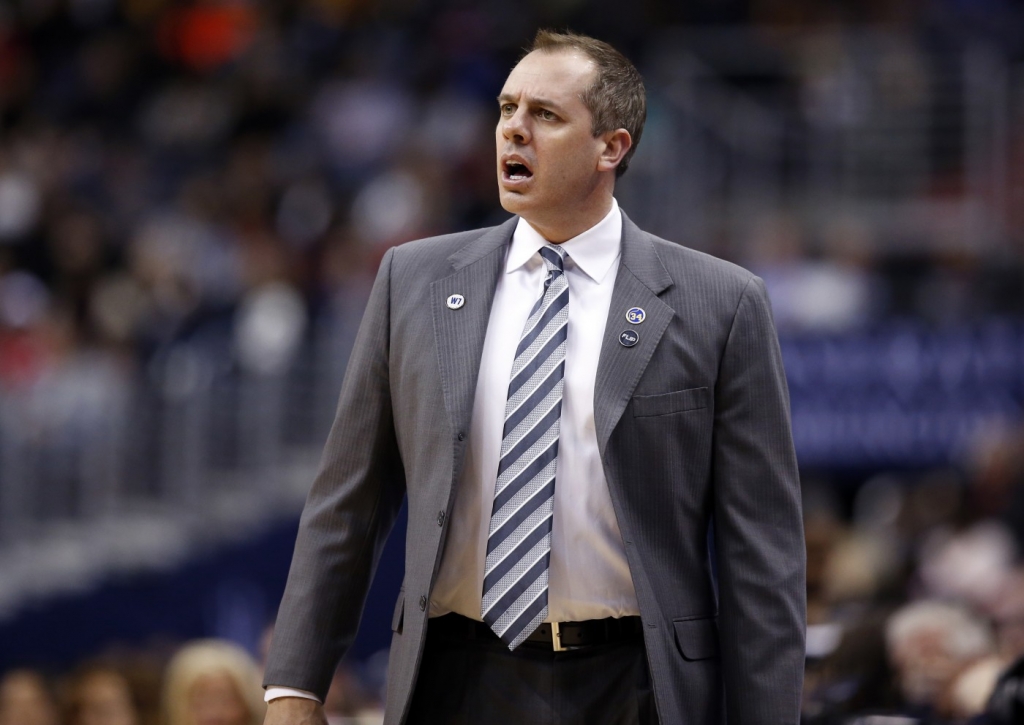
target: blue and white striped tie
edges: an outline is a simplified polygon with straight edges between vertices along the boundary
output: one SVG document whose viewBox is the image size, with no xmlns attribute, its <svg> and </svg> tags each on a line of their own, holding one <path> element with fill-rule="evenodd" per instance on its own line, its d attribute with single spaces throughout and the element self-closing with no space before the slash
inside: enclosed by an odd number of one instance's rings
<svg viewBox="0 0 1024 725">
<path fill-rule="evenodd" d="M 498 473 L 488 537 L 482 600 L 482 618 L 512 651 L 545 620 L 548 612 L 548 582 L 554 494 L 568 324 L 568 286 L 563 267 L 564 251 L 550 243 L 539 250 L 548 272 L 543 295 L 531 311 L 515 356 L 508 393 Z"/>
</svg>

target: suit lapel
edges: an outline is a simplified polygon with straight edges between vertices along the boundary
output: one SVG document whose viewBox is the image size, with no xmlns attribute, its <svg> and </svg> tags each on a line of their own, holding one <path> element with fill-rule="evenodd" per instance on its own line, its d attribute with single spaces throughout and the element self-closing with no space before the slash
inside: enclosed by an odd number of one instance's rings
<svg viewBox="0 0 1024 725">
<path fill-rule="evenodd" d="M 445 404 L 454 432 L 468 431 L 483 346 L 496 285 L 504 265 L 506 249 L 518 220 L 514 217 L 503 224 L 488 231 L 450 257 L 454 273 L 431 284 L 432 317 L 438 352 L 440 373 Z M 453 294 L 462 294 L 466 301 L 460 309 L 449 309 L 446 300 Z M 456 471 L 461 467 L 457 460 Z"/>
<path fill-rule="evenodd" d="M 614 288 L 596 377 L 594 409 L 599 450 L 603 453 L 611 433 L 621 416 L 661 337 L 675 313 L 657 296 L 673 284 L 650 239 L 623 213 L 622 256 Z M 503 224 L 488 231 L 450 257 L 453 274 L 431 283 L 431 305 L 445 405 L 454 431 L 468 431 L 484 341 L 496 284 L 504 265 L 506 249 L 518 220 L 515 216 Z M 643 323 L 634 326 L 626 321 L 626 312 L 633 307 L 643 308 L 646 316 Z M 640 340 L 632 347 L 625 347 L 619 343 L 619 336 L 625 329 L 637 333 Z M 447 308 L 446 299 L 454 293 L 466 297 L 462 308 L 455 310 Z"/>
<path fill-rule="evenodd" d="M 652 240 L 623 214 L 622 255 L 615 283 L 596 376 L 594 410 L 599 450 L 603 456 L 608 441 L 665 330 L 676 313 L 657 296 L 674 283 L 658 255 Z M 626 321 L 626 312 L 635 306 L 645 311 L 645 320 L 637 326 Z M 639 335 L 639 341 L 632 347 L 623 346 L 619 340 L 620 334 L 627 330 Z"/>
</svg>

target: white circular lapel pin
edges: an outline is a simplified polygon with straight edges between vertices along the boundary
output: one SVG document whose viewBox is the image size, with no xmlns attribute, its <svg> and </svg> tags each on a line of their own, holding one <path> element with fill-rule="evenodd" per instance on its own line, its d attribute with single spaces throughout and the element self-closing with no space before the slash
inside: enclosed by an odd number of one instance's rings
<svg viewBox="0 0 1024 725">
<path fill-rule="evenodd" d="M 446 298 L 446 304 L 449 309 L 456 310 L 462 307 L 465 303 L 465 297 L 461 294 L 452 294 Z"/>
<path fill-rule="evenodd" d="M 644 310 L 639 307 L 633 307 L 626 312 L 626 320 L 630 323 L 635 325 L 643 322 L 646 316 Z"/>
</svg>

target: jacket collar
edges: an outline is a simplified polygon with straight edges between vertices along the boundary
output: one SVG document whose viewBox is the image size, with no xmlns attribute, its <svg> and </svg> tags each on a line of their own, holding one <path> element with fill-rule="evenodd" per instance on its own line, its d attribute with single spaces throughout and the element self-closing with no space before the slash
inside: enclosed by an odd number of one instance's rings
<svg viewBox="0 0 1024 725">
<path fill-rule="evenodd" d="M 622 256 L 620 264 L 630 270 L 636 278 L 654 294 L 659 295 L 673 284 L 673 280 L 664 265 L 658 253 L 651 235 L 643 231 L 622 212 L 623 225 Z"/>
<path fill-rule="evenodd" d="M 672 285 L 673 281 L 656 250 L 652 237 L 643 231 L 622 210 L 622 248 L 620 265 L 625 267 L 654 294 L 658 295 Z M 476 262 L 503 246 L 509 245 L 519 219 L 514 215 L 501 224 L 487 229 L 478 237 L 449 257 L 453 270 L 459 270 Z"/>
</svg>

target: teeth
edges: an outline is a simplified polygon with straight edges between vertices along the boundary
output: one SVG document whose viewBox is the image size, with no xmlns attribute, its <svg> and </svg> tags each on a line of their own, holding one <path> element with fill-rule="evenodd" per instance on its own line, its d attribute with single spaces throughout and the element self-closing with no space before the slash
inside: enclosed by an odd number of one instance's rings
<svg viewBox="0 0 1024 725">
<path fill-rule="evenodd" d="M 517 162 L 511 161 L 506 163 L 506 173 L 508 174 L 508 178 L 513 181 L 521 181 L 527 179 L 529 176 L 528 171 L 524 164 Z"/>
</svg>

